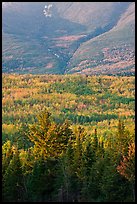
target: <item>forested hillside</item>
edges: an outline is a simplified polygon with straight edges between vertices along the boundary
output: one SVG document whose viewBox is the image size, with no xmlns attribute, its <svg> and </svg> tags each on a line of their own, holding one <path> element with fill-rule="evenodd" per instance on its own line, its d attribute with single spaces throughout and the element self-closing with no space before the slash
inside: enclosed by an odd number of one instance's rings
<svg viewBox="0 0 137 204">
<path fill-rule="evenodd" d="M 2 202 L 9 202 L 122 202 L 135 202 L 135 2 L 2 2 Z"/>
<path fill-rule="evenodd" d="M 62 122 L 66 119 L 70 120 L 72 124 L 85 126 L 88 131 L 92 126 L 95 128 L 97 124 L 101 132 L 105 127 L 109 127 L 108 123 L 115 129 L 118 119 L 122 119 L 128 122 L 128 126 L 134 122 L 135 114 L 135 78 L 133 77 L 96 76 L 62 75 L 13 75 L 3 74 L 2 84 L 3 96 L 2 104 L 3 104 L 2 112 L 3 124 L 3 134 L 6 134 L 7 131 L 11 129 L 13 132 L 17 130 L 20 125 L 26 123 L 33 123 L 36 115 L 46 107 L 48 111 L 52 113 L 54 120 L 58 123 Z"/>
<path fill-rule="evenodd" d="M 2 180 L 2 191 L 3 201 L 18 202 L 58 202 L 114 202 L 131 202 L 135 201 L 135 193 L 134 189 L 135 181 L 135 125 L 134 121 L 135 115 L 135 77 L 108 76 L 66 75 L 29 75 L 3 74 L 2 79 Z"/>
</svg>

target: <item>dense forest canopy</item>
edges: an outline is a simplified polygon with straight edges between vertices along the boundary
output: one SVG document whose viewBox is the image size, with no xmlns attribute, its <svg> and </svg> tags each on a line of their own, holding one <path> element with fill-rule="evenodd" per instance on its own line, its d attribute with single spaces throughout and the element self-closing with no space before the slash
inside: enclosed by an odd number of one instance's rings
<svg viewBox="0 0 137 204">
<path fill-rule="evenodd" d="M 133 202 L 135 198 L 134 186 L 135 182 L 135 126 L 134 122 L 135 114 L 135 77 L 110 76 L 64 75 L 27 75 L 3 74 L 2 90 L 2 175 L 2 182 L 3 186 L 2 191 L 3 201 L 22 202 L 30 201 L 35 202 L 43 201 L 78 202 L 114 202 Z"/>
<path fill-rule="evenodd" d="M 2 9 L 2 201 L 7 202 L 130 202 L 135 202 L 135 2 L 2 2 Z"/>
</svg>

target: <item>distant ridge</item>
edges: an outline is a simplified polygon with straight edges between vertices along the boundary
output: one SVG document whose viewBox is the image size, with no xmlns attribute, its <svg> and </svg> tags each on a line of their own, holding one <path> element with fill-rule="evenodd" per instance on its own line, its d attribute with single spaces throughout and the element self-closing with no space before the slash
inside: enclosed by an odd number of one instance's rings
<svg viewBox="0 0 137 204">
<path fill-rule="evenodd" d="M 135 3 L 133 2 L 46 2 L 3 2 L 2 13 L 2 50 L 3 58 L 2 69 L 3 73 L 15 73 L 50 74 L 59 74 L 76 73 L 94 75 L 104 74 L 113 75 L 134 75 L 135 71 Z M 43 10 L 48 8 L 48 5 L 53 5 L 46 11 Z M 44 12 L 48 12 L 50 14 L 44 15 Z"/>
</svg>

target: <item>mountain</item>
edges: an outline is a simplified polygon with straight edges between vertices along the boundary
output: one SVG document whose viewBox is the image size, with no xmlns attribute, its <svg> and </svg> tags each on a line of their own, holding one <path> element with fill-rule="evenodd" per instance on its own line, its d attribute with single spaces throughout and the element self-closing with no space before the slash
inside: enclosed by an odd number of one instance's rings
<svg viewBox="0 0 137 204">
<path fill-rule="evenodd" d="M 69 63 L 69 72 L 72 73 L 76 72 L 80 73 L 93 74 L 120 74 L 118 75 L 125 74 L 134 74 L 135 70 L 135 58 L 134 60 L 135 54 L 135 10 L 134 3 L 132 3 L 118 21 L 116 25 L 109 31 L 102 34 L 84 43 L 77 49 Z"/>
<path fill-rule="evenodd" d="M 3 2 L 2 9 L 2 58 L 3 62 L 2 67 L 3 72 L 14 73 L 23 73 L 42 74 L 46 73 L 59 74 L 73 73 L 96 74 L 134 74 L 134 61 L 135 13 L 135 4 L 132 2 Z"/>
</svg>

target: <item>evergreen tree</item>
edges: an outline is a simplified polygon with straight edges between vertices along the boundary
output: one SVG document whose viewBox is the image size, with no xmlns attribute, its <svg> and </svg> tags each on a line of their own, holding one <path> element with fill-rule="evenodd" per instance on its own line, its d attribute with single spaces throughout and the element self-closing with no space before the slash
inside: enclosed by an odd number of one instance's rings
<svg viewBox="0 0 137 204">
<path fill-rule="evenodd" d="M 94 137 L 93 138 L 92 143 L 92 147 L 95 152 L 96 152 L 96 151 L 98 147 L 98 142 L 97 129 L 95 129 Z"/>
<path fill-rule="evenodd" d="M 15 147 L 12 159 L 11 159 L 9 164 L 7 168 L 3 177 L 3 201 L 18 202 L 23 201 L 24 199 L 24 188 L 22 180 L 23 176 L 21 166 L 19 155 L 19 152 L 16 147 Z"/>
<path fill-rule="evenodd" d="M 66 120 L 63 124 L 56 124 L 56 123 L 51 121 L 50 117 L 50 113 L 48 113 L 45 109 L 38 117 L 38 122 L 30 127 L 29 137 L 30 141 L 34 143 L 34 154 L 39 157 L 40 155 L 40 157 L 44 155 L 45 157 L 46 158 L 51 157 L 56 158 L 65 152 L 70 136 L 71 138 L 72 132 L 72 131 L 69 126 L 69 124 Z"/>
<path fill-rule="evenodd" d="M 123 156 L 123 158 L 119 165 L 117 167 L 118 172 L 123 176 L 131 183 L 133 195 L 133 201 L 135 201 L 135 143 L 132 143 L 129 145 L 128 154 L 127 156 Z"/>
<path fill-rule="evenodd" d="M 91 170 L 93 165 L 96 160 L 95 152 L 94 152 L 90 141 L 87 139 L 82 155 L 82 169 L 81 167 L 82 175 L 83 179 L 82 177 L 81 195 L 81 201 L 89 201 L 88 198 L 89 198 L 91 193 L 89 188 L 90 184 L 90 176 Z"/>
</svg>

